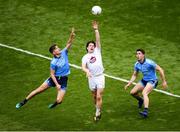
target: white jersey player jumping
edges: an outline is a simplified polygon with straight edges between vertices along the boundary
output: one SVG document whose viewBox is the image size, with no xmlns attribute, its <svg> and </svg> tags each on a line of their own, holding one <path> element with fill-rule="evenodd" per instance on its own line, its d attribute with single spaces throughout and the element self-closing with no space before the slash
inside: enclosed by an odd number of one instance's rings
<svg viewBox="0 0 180 132">
<path fill-rule="evenodd" d="M 105 85 L 105 78 L 103 73 L 104 69 L 102 62 L 101 49 L 100 39 L 100 35 L 98 29 L 98 23 L 95 21 L 93 21 L 92 26 L 95 32 L 96 42 L 92 41 L 87 42 L 86 48 L 87 52 L 88 53 L 84 55 L 82 59 L 82 69 L 86 74 L 87 78 L 88 76 L 89 87 L 92 93 L 96 109 L 96 113 L 95 114 L 94 120 L 97 121 L 101 118 L 102 97 L 102 96 Z"/>
</svg>

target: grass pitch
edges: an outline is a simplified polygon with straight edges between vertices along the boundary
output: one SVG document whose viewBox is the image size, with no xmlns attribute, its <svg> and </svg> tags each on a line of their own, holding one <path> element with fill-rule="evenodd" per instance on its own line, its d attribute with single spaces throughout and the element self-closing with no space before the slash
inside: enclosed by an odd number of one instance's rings
<svg viewBox="0 0 180 132">
<path fill-rule="evenodd" d="M 76 27 L 76 39 L 72 48 L 69 54 L 69 62 L 81 66 L 81 58 L 86 53 L 85 49 L 85 45 L 88 40 L 94 39 L 94 34 L 91 26 L 91 22 L 94 18 L 100 22 L 99 26 L 101 37 L 103 61 L 106 73 L 127 79 L 129 79 L 132 73 L 134 64 L 136 60 L 134 55 L 136 48 L 144 48 L 147 53 L 147 57 L 152 59 L 164 68 L 169 87 L 169 92 L 180 95 L 180 75 L 180 48 L 179 44 L 180 40 L 179 16 L 180 10 L 179 11 L 180 2 L 177 0 L 169 1 L 171 0 L 142 0 L 134 1 L 130 0 L 96 1 L 72 0 L 64 1 L 46 0 L 42 1 L 38 0 L 32 0 L 28 1 L 22 0 L 0 0 L 0 43 L 6 44 L 48 56 L 51 56 L 48 52 L 48 48 L 52 43 L 57 42 L 60 47 L 64 47 L 72 26 Z M 150 110 L 149 117 L 145 120 L 138 116 L 137 102 L 129 94 L 129 90 L 125 91 L 123 88 L 125 83 L 106 78 L 106 87 L 103 98 L 104 99 L 102 120 L 95 124 L 92 119 L 94 111 L 91 95 L 88 89 L 87 81 L 83 72 L 77 69 L 71 68 L 71 75 L 69 76 L 68 89 L 64 102 L 55 109 L 49 110 L 47 107 L 49 103 L 53 102 L 56 97 L 56 90 L 52 88 L 34 98 L 25 105 L 22 109 L 16 110 L 14 105 L 20 101 L 32 90 L 41 84 L 49 75 L 49 61 L 44 59 L 27 55 L 23 53 L 0 47 L 0 61 L 1 65 L 0 70 L 1 74 L 0 79 L 0 93 L 1 97 L 0 106 L 0 130 L 180 130 L 180 118 L 179 113 L 180 99 L 154 92 L 150 96 Z M 90 10 L 93 5 L 100 5 L 104 11 L 101 15 L 96 17 L 91 14 Z M 158 89 L 162 88 L 159 84 Z"/>
</svg>

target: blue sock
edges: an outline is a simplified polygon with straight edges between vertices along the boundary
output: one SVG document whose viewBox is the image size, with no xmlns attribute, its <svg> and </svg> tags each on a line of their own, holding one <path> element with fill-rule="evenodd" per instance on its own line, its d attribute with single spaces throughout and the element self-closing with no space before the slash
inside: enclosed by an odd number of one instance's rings
<svg viewBox="0 0 180 132">
<path fill-rule="evenodd" d="M 144 111 L 148 112 L 148 108 L 144 108 Z"/>
</svg>

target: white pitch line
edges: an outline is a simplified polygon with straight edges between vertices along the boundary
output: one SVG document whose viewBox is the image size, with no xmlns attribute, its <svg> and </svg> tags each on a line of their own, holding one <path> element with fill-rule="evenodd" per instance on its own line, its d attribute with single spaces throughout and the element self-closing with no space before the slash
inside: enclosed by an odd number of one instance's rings
<svg viewBox="0 0 180 132">
<path fill-rule="evenodd" d="M 12 49 L 16 51 L 18 51 L 31 55 L 35 56 L 49 60 L 51 60 L 51 58 L 40 54 L 38 54 L 25 50 L 10 46 L 3 44 L 0 43 L 0 46 L 3 47 L 10 49 Z M 168 95 L 174 97 L 180 98 L 180 95 L 176 95 L 162 90 L 154 89 L 154 91 Z M 117 80 L 124 82 L 130 82 L 128 80 L 118 77 L 113 76 L 106 74 L 105 75 L 105 76 L 112 79 Z M 74 64 L 71 64 L 69 63 L 70 66 L 73 67 L 77 69 L 81 69 L 81 67 Z M 133 84 L 135 85 L 137 83 L 134 82 Z"/>
</svg>

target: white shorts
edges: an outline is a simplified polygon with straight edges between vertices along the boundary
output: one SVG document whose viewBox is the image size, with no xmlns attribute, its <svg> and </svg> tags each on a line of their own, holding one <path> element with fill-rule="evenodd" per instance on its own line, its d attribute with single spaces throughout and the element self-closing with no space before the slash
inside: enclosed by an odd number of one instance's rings
<svg viewBox="0 0 180 132">
<path fill-rule="evenodd" d="M 104 74 L 101 74 L 101 75 L 90 77 L 88 78 L 89 86 L 90 90 L 93 91 L 99 88 L 105 88 L 105 78 Z"/>
</svg>

